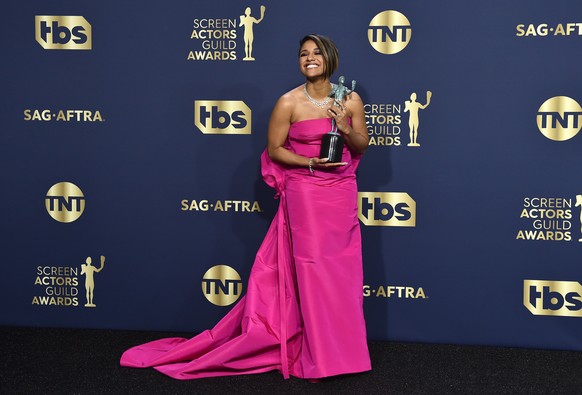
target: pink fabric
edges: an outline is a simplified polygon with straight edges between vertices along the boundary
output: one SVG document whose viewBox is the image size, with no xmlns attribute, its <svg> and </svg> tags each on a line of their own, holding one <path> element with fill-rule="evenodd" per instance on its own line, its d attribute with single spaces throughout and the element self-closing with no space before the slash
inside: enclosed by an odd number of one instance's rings
<svg viewBox="0 0 582 395">
<path fill-rule="evenodd" d="M 261 157 L 263 178 L 268 185 L 276 189 L 280 202 L 279 208 L 258 251 L 250 276 L 246 294 L 216 326 L 191 339 L 175 338 L 161 339 L 128 349 L 121 357 L 121 366 L 145 368 L 150 367 L 177 379 L 184 379 L 257 373 L 278 369 L 287 379 L 291 375 L 302 378 L 317 378 L 371 370 L 363 311 L 361 242 L 357 210 L 357 190 L 355 173 L 359 160 L 344 147 L 343 158 L 349 165 L 329 170 L 316 170 L 314 176 L 305 168 L 285 168 L 271 161 L 265 151 Z M 303 121 L 292 124 L 289 131 L 288 148 L 302 156 L 318 156 L 321 137 L 331 129 L 331 121 L 325 118 Z"/>
</svg>

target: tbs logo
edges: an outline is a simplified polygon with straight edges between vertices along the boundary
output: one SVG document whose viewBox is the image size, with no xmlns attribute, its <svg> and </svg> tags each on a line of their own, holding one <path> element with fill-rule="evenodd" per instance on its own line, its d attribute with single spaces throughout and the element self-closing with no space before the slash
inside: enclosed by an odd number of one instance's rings
<svg viewBox="0 0 582 395">
<path fill-rule="evenodd" d="M 388 193 L 370 192 L 358 192 L 358 216 L 364 225 L 371 226 L 416 227 L 416 203 L 407 193 L 401 192 Z"/>
<path fill-rule="evenodd" d="M 36 40 L 44 49 L 85 50 L 92 50 L 92 30 L 91 26 L 85 18 L 81 16 L 35 16 L 35 32 Z"/>
<path fill-rule="evenodd" d="M 566 316 L 575 317 L 582 317 L 582 284 L 572 281 L 555 281 L 533 280 L 524 280 L 524 297 L 523 302 L 525 307 L 534 315 Z"/>
<path fill-rule="evenodd" d="M 202 100 L 195 102 L 195 116 L 194 122 L 201 132 L 205 134 L 251 134 L 251 118 L 252 114 L 250 108 L 242 101 L 212 101 Z"/>
</svg>

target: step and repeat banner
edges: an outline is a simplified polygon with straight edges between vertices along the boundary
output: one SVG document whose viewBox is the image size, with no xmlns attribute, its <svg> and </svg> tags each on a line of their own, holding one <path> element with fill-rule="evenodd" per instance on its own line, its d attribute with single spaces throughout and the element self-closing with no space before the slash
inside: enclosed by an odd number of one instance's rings
<svg viewBox="0 0 582 395">
<path fill-rule="evenodd" d="M 331 37 L 340 49 L 340 67 L 333 79 L 357 80 L 356 90 L 364 99 L 370 143 L 359 170 L 359 218 L 362 224 L 365 283 L 363 290 L 369 338 L 383 340 L 517 346 L 582 350 L 582 132 L 582 78 L 582 3 L 570 1 L 404 1 L 330 2 L 210 1 L 75 2 L 60 0 L 3 3 L 0 128 L 2 260 L 0 325 L 14 326 L 71 327 L 199 332 L 214 325 L 243 294 L 255 255 L 279 202 L 260 177 L 259 156 L 265 147 L 269 115 L 279 96 L 304 82 L 298 67 L 298 42 L 305 34 L 318 33 Z"/>
</svg>

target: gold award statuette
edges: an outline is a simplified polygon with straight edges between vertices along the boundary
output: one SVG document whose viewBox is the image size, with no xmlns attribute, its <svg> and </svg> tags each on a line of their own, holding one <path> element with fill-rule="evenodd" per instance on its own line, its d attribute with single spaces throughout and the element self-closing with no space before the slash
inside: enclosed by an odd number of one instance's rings
<svg viewBox="0 0 582 395">
<path fill-rule="evenodd" d="M 342 152 L 344 143 L 343 138 L 338 131 L 335 119 L 332 119 L 332 127 L 330 132 L 323 136 L 321 145 L 320 158 L 329 158 L 328 163 L 337 163 L 342 161 Z M 334 105 L 338 107 L 345 102 L 345 97 L 347 96 L 355 90 L 356 81 L 352 79 L 352 90 L 349 89 L 343 85 L 345 77 L 340 75 L 338 84 L 332 84 L 332 89 L 329 96 L 334 98 Z"/>
</svg>

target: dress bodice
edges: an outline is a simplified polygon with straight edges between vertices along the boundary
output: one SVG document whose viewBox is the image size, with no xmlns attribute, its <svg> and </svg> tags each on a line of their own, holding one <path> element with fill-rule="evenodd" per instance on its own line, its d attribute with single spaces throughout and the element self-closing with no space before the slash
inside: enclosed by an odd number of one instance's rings
<svg viewBox="0 0 582 395">
<path fill-rule="evenodd" d="M 345 143 L 342 152 L 342 161 L 348 165 L 326 168 L 315 168 L 314 174 L 310 173 L 307 167 L 296 167 L 280 165 L 270 159 L 266 150 L 262 153 L 261 160 L 263 178 L 268 185 L 280 192 L 284 189 L 284 184 L 289 181 L 316 183 L 331 186 L 346 181 L 355 181 L 355 173 L 362 155 L 351 154 Z M 287 141 L 284 147 L 297 154 L 306 157 L 319 157 L 322 137 L 331 130 L 331 118 L 319 118 L 295 122 L 290 125 Z"/>
<path fill-rule="evenodd" d="M 319 157 L 322 137 L 331 130 L 332 126 L 331 118 L 319 118 L 317 119 L 311 119 L 295 122 L 291 124 L 288 135 L 288 148 L 295 153 L 307 157 Z M 344 175 L 353 174 L 359 162 L 359 155 L 353 155 L 348 149 L 345 143 L 342 152 L 342 162 L 347 162 L 348 165 L 335 168 L 325 169 L 324 172 L 329 174 Z"/>
</svg>

